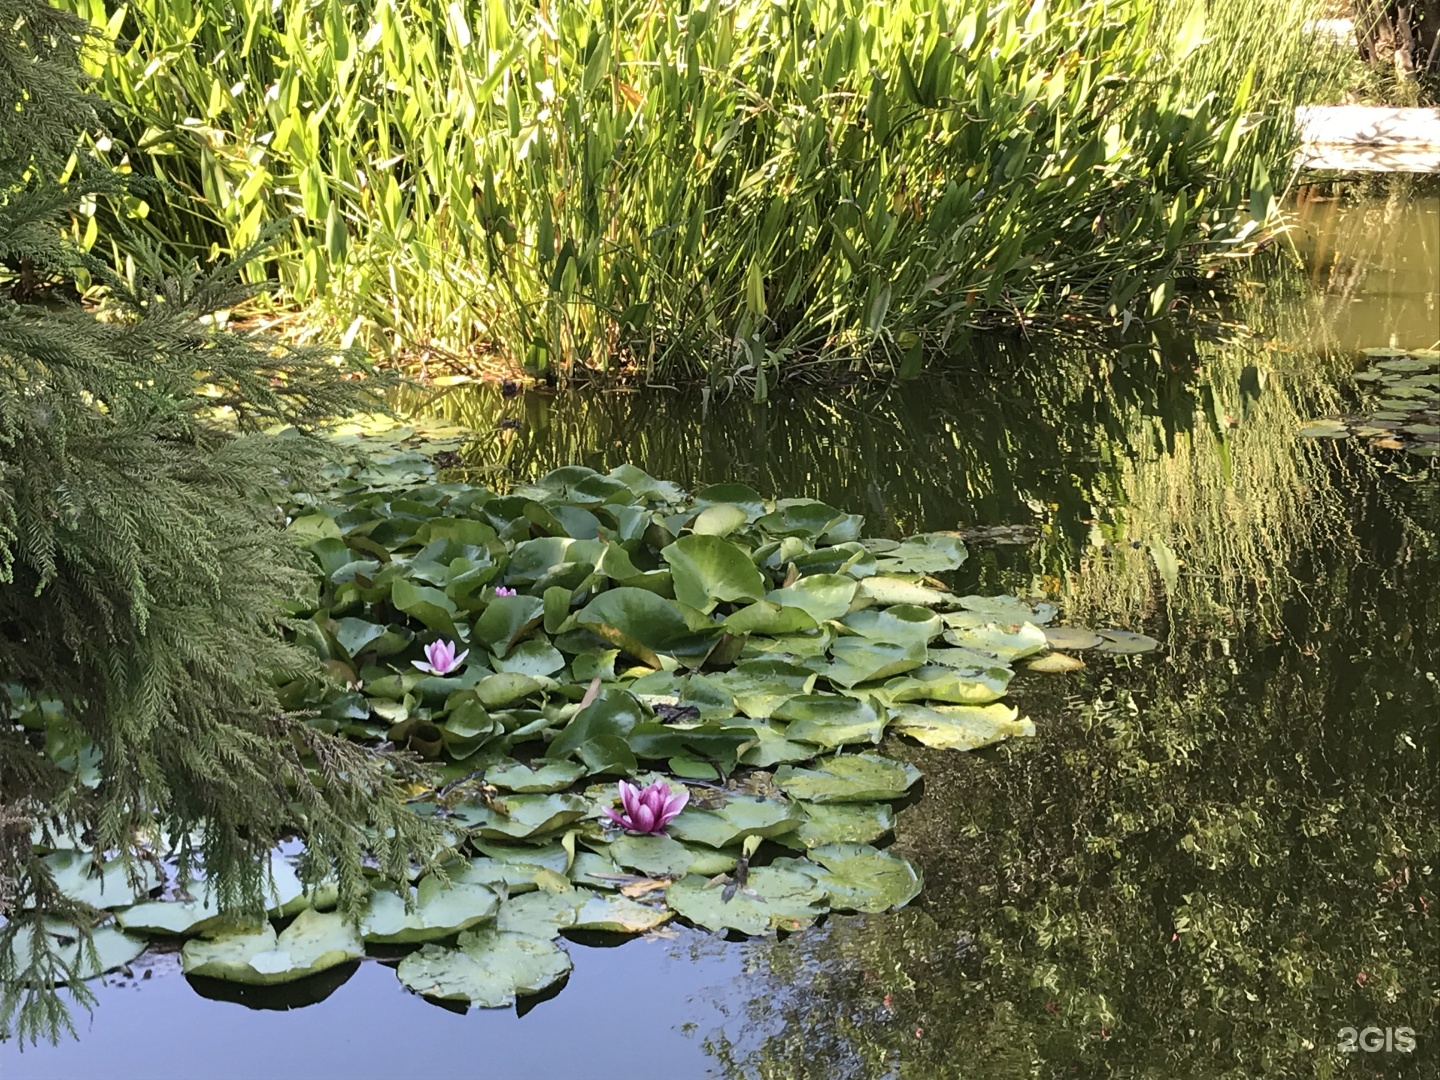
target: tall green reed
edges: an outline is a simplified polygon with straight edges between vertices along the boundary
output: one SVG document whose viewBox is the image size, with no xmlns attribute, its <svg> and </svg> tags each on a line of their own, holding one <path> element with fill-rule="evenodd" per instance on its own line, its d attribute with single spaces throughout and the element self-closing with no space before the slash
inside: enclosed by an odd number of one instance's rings
<svg viewBox="0 0 1440 1080">
<path fill-rule="evenodd" d="M 911 374 L 977 324 L 1075 313 L 1132 319 L 1165 309 L 1178 281 L 1244 249 L 1274 217 L 1274 187 L 1287 176 L 1292 104 L 1311 96 L 1318 78 L 1301 27 L 1315 0 L 1216 0 L 1204 5 L 1142 0 L 572 0 L 131 0 L 63 0 L 123 41 L 99 83 L 122 110 L 109 154 L 128 168 L 166 181 L 171 194 L 126 203 L 127 228 L 194 254 L 235 249 L 275 221 L 291 223 L 267 268 L 302 314 L 301 326 L 386 348 L 440 348 L 563 373 L 635 371 L 649 379 L 750 379 L 759 397 L 779 376 L 892 369 Z"/>
</svg>

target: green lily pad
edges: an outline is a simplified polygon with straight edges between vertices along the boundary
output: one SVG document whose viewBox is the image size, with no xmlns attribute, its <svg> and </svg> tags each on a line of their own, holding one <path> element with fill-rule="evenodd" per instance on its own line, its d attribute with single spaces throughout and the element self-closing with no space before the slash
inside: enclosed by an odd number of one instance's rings
<svg viewBox="0 0 1440 1080">
<path fill-rule="evenodd" d="M 493 917 L 500 906 L 500 899 L 492 889 L 484 885 L 451 882 L 448 886 L 434 875 L 427 875 L 420 880 L 411 897 L 412 907 L 407 913 L 405 899 L 391 888 L 381 887 L 372 892 L 367 909 L 361 920 L 361 936 L 368 943 L 397 944 L 429 941 L 446 937 Z"/>
<path fill-rule="evenodd" d="M 814 630 L 818 624 L 808 612 L 798 607 L 785 607 L 767 600 L 760 600 L 730 614 L 725 621 L 726 629 L 735 634 L 752 634 L 781 635 Z"/>
<path fill-rule="evenodd" d="M 960 598 L 961 606 L 966 610 L 984 617 L 984 621 L 1006 624 L 1034 623 L 1038 625 L 1049 621 L 1055 615 L 1057 610 L 1054 605 L 1042 602 L 1033 605 L 1016 597 L 1007 595 L 989 596 L 967 595 Z"/>
<path fill-rule="evenodd" d="M 688 807 L 666 827 L 674 839 L 701 844 L 716 850 L 732 846 L 749 836 L 772 837 L 795 830 L 804 820 L 803 815 L 785 802 L 744 798 L 734 798 L 715 810 L 703 810 Z"/>
<path fill-rule="evenodd" d="M 402 984 L 416 993 L 439 1000 L 464 1001 L 479 1007 L 504 1007 L 512 1005 L 519 994 L 535 994 L 566 976 L 573 967 L 569 955 L 552 942 L 532 936 L 493 930 L 463 932 L 453 949 L 430 944 L 404 958 L 396 970 Z"/>
<path fill-rule="evenodd" d="M 689 627 L 674 603 L 644 589 L 621 587 L 603 592 L 575 615 L 576 622 L 651 667 L 658 668 L 662 666 L 659 653 L 664 652 L 671 643 L 687 634 Z"/>
<path fill-rule="evenodd" d="M 882 679 L 918 668 L 925 662 L 927 652 L 923 642 L 894 643 L 878 641 L 863 637 L 850 637 L 837 639 L 831 647 L 832 662 L 817 672 L 835 686 L 849 688 L 861 683 Z"/>
<path fill-rule="evenodd" d="M 590 894 L 587 890 L 571 889 L 554 892 L 543 890 L 509 898 L 501 905 L 494 928 L 500 932 L 513 933 L 546 939 L 553 939 L 559 936 L 560 931 L 573 925 L 581 908 Z"/>
<path fill-rule="evenodd" d="M 942 633 L 943 625 L 939 616 L 929 609 L 915 605 L 901 605 L 883 609 L 869 608 L 850 613 L 841 622 L 855 634 L 877 641 L 903 645 L 915 644 L 926 645 Z"/>
<path fill-rule="evenodd" d="M 515 794 L 506 796 L 488 805 L 470 803 L 462 804 L 454 810 L 456 819 L 477 830 L 481 836 L 489 838 L 523 839 L 557 830 L 586 816 L 592 804 L 578 796 L 559 794 Z"/>
<path fill-rule="evenodd" d="M 510 649 L 540 623 L 544 610 L 544 603 L 540 597 L 525 595 L 494 597 L 474 625 L 474 638 L 490 646 L 498 658 L 506 657 Z"/>
<path fill-rule="evenodd" d="M 89 949 L 82 947 L 81 932 L 76 926 L 53 919 L 46 919 L 41 922 L 42 931 L 48 938 L 46 951 L 57 961 L 56 975 L 63 980 L 68 970 L 73 970 L 79 979 L 87 980 L 128 965 L 142 954 L 149 945 L 144 939 L 129 935 L 109 926 L 91 930 L 91 940 L 96 956 L 92 958 Z M 34 961 L 30 927 L 22 927 L 11 941 L 11 961 L 18 984 L 32 981 L 27 975 Z M 37 971 L 33 977 L 38 978 L 41 972 Z"/>
<path fill-rule="evenodd" d="M 1158 648 L 1160 643 L 1157 639 L 1144 634 L 1121 630 L 1107 629 L 1099 632 L 1104 641 L 1096 649 L 1101 652 L 1120 654 L 1138 654 L 1152 651 Z"/>
<path fill-rule="evenodd" d="M 797 842 L 806 849 L 836 843 L 870 844 L 893 832 L 895 825 L 895 812 L 889 804 L 881 802 L 841 803 L 826 804 L 797 802 L 793 804 L 804 812 L 805 820 L 796 831 L 778 838 L 779 842 L 793 846 Z"/>
<path fill-rule="evenodd" d="M 207 933 L 230 924 L 231 920 L 222 914 L 213 898 L 208 897 L 202 900 L 184 901 L 148 901 L 116 912 L 116 921 L 123 929 L 152 936 L 185 936 Z"/>
<path fill-rule="evenodd" d="M 813 671 L 776 659 L 755 659 L 741 662 L 729 671 L 708 675 L 710 681 L 733 697 L 737 709 L 749 717 L 768 717 L 773 709 L 790 697 L 810 692 L 817 677 Z"/>
<path fill-rule="evenodd" d="M 958 537 L 941 533 L 931 533 L 909 538 L 879 555 L 877 559 L 878 572 L 935 573 L 957 569 L 966 561 L 968 554 L 966 547 Z"/>
<path fill-rule="evenodd" d="M 268 922 L 256 931 L 231 933 L 212 940 L 192 939 L 182 948 L 182 967 L 186 974 L 203 976 L 252 985 L 272 985 L 291 982 L 364 955 L 364 947 L 359 932 L 349 919 L 337 913 L 322 913 L 306 908 L 279 936 Z"/>
<path fill-rule="evenodd" d="M 670 567 L 677 600 L 707 614 L 722 601 L 758 601 L 765 596 L 765 581 L 759 570 L 742 549 L 718 535 L 687 535 L 662 549 L 662 556 Z"/>
<path fill-rule="evenodd" d="M 526 698 L 549 686 L 554 686 L 553 682 L 543 681 L 531 675 L 514 672 L 500 672 L 482 679 L 474 688 L 475 699 L 486 710 L 502 709 Z"/>
<path fill-rule="evenodd" d="M 694 847 L 667 835 L 638 835 L 621 834 L 604 847 L 606 854 L 618 865 L 652 877 L 681 876 L 690 873 L 705 875 L 727 872 L 735 866 L 736 858 L 723 852 Z"/>
<path fill-rule="evenodd" d="M 868 802 L 902 797 L 921 774 L 914 766 L 875 754 L 847 754 L 829 758 L 809 768 L 783 766 L 776 771 L 773 781 L 791 798 L 817 803 Z"/>
<path fill-rule="evenodd" d="M 1003 697 L 1013 672 L 1010 668 L 995 666 L 973 673 L 940 666 L 926 666 L 903 676 L 888 681 L 882 689 L 875 691 L 876 695 L 891 704 L 912 701 L 935 701 L 945 703 L 979 705 L 995 701 Z"/>
<path fill-rule="evenodd" d="M 485 782 L 495 787 L 517 793 L 548 793 L 562 791 L 586 775 L 586 771 L 582 766 L 566 761 L 549 761 L 534 767 L 513 761 L 492 766 L 484 774 Z"/>
<path fill-rule="evenodd" d="M 767 601 L 781 606 L 801 609 L 818 623 L 839 618 L 848 612 L 855 597 L 858 585 L 854 578 L 844 575 L 816 574 L 802 578 L 791 586 L 771 591 L 764 597 Z"/>
<path fill-rule="evenodd" d="M 573 930 L 628 934 L 642 933 L 663 924 L 672 918 L 672 912 L 644 904 L 620 895 L 602 896 L 592 894 L 579 909 L 571 926 Z"/>
<path fill-rule="evenodd" d="M 932 608 L 946 608 L 956 606 L 959 598 L 947 591 L 930 587 L 919 583 L 881 573 L 860 582 L 857 594 L 857 600 L 884 607 L 900 605 L 911 605 Z"/>
<path fill-rule="evenodd" d="M 50 871 L 60 892 L 71 899 L 102 909 L 124 907 L 133 904 L 163 883 L 154 867 L 142 860 L 136 860 L 132 868 L 139 880 L 132 882 L 122 859 L 116 859 L 103 863 L 97 870 L 90 854 L 82 851 L 61 850 L 43 857 L 41 861 Z"/>
<path fill-rule="evenodd" d="M 1049 648 L 1065 651 L 1078 651 L 1094 648 L 1102 644 L 1104 639 L 1090 629 L 1083 627 L 1046 627 L 1043 631 Z"/>
<path fill-rule="evenodd" d="M 670 885 L 666 891 L 666 903 L 676 913 L 694 924 L 712 930 L 732 930 L 751 935 L 759 935 L 775 929 L 790 931 L 804 928 L 825 912 L 825 891 L 811 876 L 794 870 L 771 867 L 757 867 L 749 870 L 746 889 L 738 890 L 726 901 L 722 887 L 696 875 L 689 875 Z"/>
<path fill-rule="evenodd" d="M 521 642 L 515 646 L 503 657 L 496 656 L 493 667 L 497 673 L 514 673 L 537 677 L 553 676 L 567 665 L 565 657 L 548 642 L 539 638 L 535 638 Z"/>
<path fill-rule="evenodd" d="M 720 503 L 704 508 L 691 523 L 690 528 L 694 534 L 721 537 L 727 536 L 748 522 L 749 516 L 746 510 L 733 504 Z"/>
<path fill-rule="evenodd" d="M 973 623 L 957 620 L 944 633 L 945 640 L 954 645 L 991 654 L 1005 663 L 1044 651 L 1047 647 L 1045 633 L 1032 623 L 1009 625 L 986 622 Z M 948 616 L 947 622 L 956 617 Z M 977 619 L 985 618 L 977 615 Z"/>
<path fill-rule="evenodd" d="M 741 763 L 767 769 L 780 763 L 806 761 L 816 756 L 818 752 L 816 745 L 796 742 L 787 738 L 783 726 L 766 721 L 753 719 L 741 722 L 754 735 L 754 741 L 743 749 L 738 756 Z"/>
<path fill-rule="evenodd" d="M 405 578 L 396 578 L 391 589 L 390 599 L 395 608 L 409 615 L 436 633 L 453 640 L 464 640 L 464 636 L 459 632 L 455 620 L 458 610 L 454 602 L 443 591 L 427 586 L 418 586 Z"/>
<path fill-rule="evenodd" d="M 832 748 L 857 743 L 879 744 L 886 723 L 873 703 L 866 699 L 828 695 L 802 695 L 788 699 L 773 712 L 773 718 L 790 721 L 784 733 L 786 740 Z"/>
<path fill-rule="evenodd" d="M 983 706 L 945 705 L 927 707 L 911 704 L 900 705 L 894 711 L 893 729 L 931 747 L 970 750 L 993 744 L 1011 737 L 1034 736 L 1034 724 L 1027 719 L 1019 719 L 1017 710 L 999 703 Z"/>
<path fill-rule="evenodd" d="M 871 913 L 878 913 L 904 906 L 922 891 L 922 879 L 918 870 L 907 860 L 863 844 L 845 844 L 820 845 L 808 852 L 808 859 L 825 869 L 820 873 L 809 871 L 825 890 L 833 909 Z"/>
</svg>

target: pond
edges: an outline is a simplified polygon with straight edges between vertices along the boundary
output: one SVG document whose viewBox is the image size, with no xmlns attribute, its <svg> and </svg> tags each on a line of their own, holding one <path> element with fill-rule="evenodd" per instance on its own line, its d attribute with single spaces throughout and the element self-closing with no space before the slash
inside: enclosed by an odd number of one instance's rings
<svg viewBox="0 0 1440 1080">
<path fill-rule="evenodd" d="M 456 387 L 424 407 L 479 434 L 465 461 L 478 475 L 528 477 L 569 461 L 606 469 L 625 461 L 690 487 L 738 479 L 767 495 L 806 495 L 865 515 L 872 533 L 967 529 L 972 548 L 961 591 L 1044 590 L 1074 622 L 1141 628 L 1165 642 L 1159 654 L 1092 658 L 1081 672 L 1021 675 L 1011 689 L 1038 736 L 964 755 L 886 744 L 924 771 L 924 789 L 900 812 L 894 845 L 924 872 L 925 891 L 899 914 L 836 917 L 784 939 L 732 941 L 677 925 L 616 947 L 598 938 L 568 942 L 575 969 L 559 990 L 510 1010 L 449 1011 L 410 994 L 378 960 L 340 969 L 306 1001 L 248 991 L 225 1001 L 201 996 L 179 972 L 178 955 L 151 950 L 127 979 L 110 979 L 74 1041 L 28 1049 L 0 1045 L 6 1080 L 52 1077 L 262 1076 L 733 1077 L 1432 1077 L 1440 1074 L 1440 489 L 1430 435 L 1301 439 L 1310 421 L 1365 413 L 1369 388 L 1351 379 L 1365 348 L 1434 349 L 1440 336 L 1440 195 L 1404 185 L 1348 204 L 1310 190 L 1288 250 L 1225 302 L 1233 321 L 1170 327 L 1142 341 L 989 344 L 962 369 L 879 390 L 804 393 L 768 404 L 666 391 L 503 397 L 496 387 Z"/>
</svg>

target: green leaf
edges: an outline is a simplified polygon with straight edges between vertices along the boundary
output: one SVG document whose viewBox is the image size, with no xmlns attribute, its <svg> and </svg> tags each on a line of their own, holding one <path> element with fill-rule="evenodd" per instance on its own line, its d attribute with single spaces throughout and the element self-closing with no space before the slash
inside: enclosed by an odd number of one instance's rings
<svg viewBox="0 0 1440 1080">
<path fill-rule="evenodd" d="M 84 946 L 79 927 L 53 919 L 44 919 L 42 932 L 50 938 L 47 951 L 64 968 L 74 969 L 82 980 L 94 978 L 127 965 L 144 953 L 148 945 L 144 939 L 125 934 L 108 925 L 91 931 L 91 943 L 98 957 L 98 963 L 92 963 L 89 949 Z M 33 960 L 30 927 L 24 927 L 12 938 L 10 959 L 18 982 L 27 982 L 26 974 Z"/>
<path fill-rule="evenodd" d="M 517 995 L 537 993 L 569 974 L 572 964 L 569 956 L 550 941 L 526 935 L 489 930 L 463 932 L 453 949 L 430 944 L 404 958 L 396 971 L 401 982 L 415 993 L 440 1000 L 464 1001 L 479 1007 L 505 1007 L 513 1004 Z"/>
<path fill-rule="evenodd" d="M 1160 643 L 1157 639 L 1143 634 L 1128 631 L 1111 629 L 1098 632 L 1103 640 L 1096 648 L 1099 652 L 1119 654 L 1138 654 L 1152 651 L 1158 648 Z"/>
<path fill-rule="evenodd" d="M 97 869 L 89 853 L 78 851 L 57 851 L 40 859 L 53 876 L 57 890 L 69 898 L 99 909 L 127 907 L 164 883 L 154 867 L 146 861 L 135 860 L 132 867 L 139 880 L 132 883 L 124 861 L 117 858 L 104 863 Z"/>
<path fill-rule="evenodd" d="M 271 985 L 291 982 L 364 955 L 364 946 L 356 927 L 347 917 L 334 913 L 320 913 L 307 908 L 279 936 L 268 922 L 258 930 L 227 934 L 213 940 L 192 939 L 182 948 L 182 968 L 187 975 L 203 976 L 252 985 Z"/>
<path fill-rule="evenodd" d="M 689 875 L 674 883 L 666 891 L 666 904 L 679 915 L 694 924 L 712 930 L 733 930 L 753 936 L 775 929 L 790 931 L 804 928 L 825 912 L 824 891 L 811 876 L 794 870 L 766 866 L 749 869 L 746 889 L 738 890 L 726 901 L 722 887 L 696 875 Z"/>
<path fill-rule="evenodd" d="M 879 913 L 904 906 L 922 891 L 922 878 L 917 869 L 907 860 L 863 844 L 844 843 L 819 846 L 809 851 L 807 859 L 825 869 L 806 869 L 825 890 L 834 909 L 870 913 Z"/>
<path fill-rule="evenodd" d="M 605 853 L 618 865 L 652 877 L 681 876 L 687 873 L 709 875 L 730 871 L 736 864 L 736 856 L 720 851 L 710 851 L 687 844 L 667 835 L 638 835 L 619 834 L 605 846 Z"/>
<path fill-rule="evenodd" d="M 391 888 L 381 887 L 372 892 L 360 928 L 363 939 L 368 943 L 397 944 L 430 941 L 450 936 L 493 917 L 500 907 L 500 897 L 487 885 L 458 883 L 444 884 L 436 875 L 426 875 L 411 892 L 412 909 L 406 912 L 406 899 Z"/>
<path fill-rule="evenodd" d="M 817 621 L 806 611 L 797 607 L 784 607 L 766 600 L 761 600 L 731 613 L 725 620 L 726 629 L 735 634 L 750 634 L 781 635 L 812 630 L 817 627 Z"/>
<path fill-rule="evenodd" d="M 627 934 L 642 933 L 663 924 L 673 918 L 670 911 L 643 904 L 621 895 L 599 896 L 592 894 L 578 911 L 571 926 L 573 930 Z"/>
<path fill-rule="evenodd" d="M 885 678 L 912 670 L 924 664 L 927 654 L 925 645 L 921 642 L 892 643 L 876 641 L 861 636 L 837 639 L 831 647 L 832 663 L 819 669 L 818 674 L 837 686 L 849 688 L 861 683 Z"/>
<path fill-rule="evenodd" d="M 760 572 L 745 552 L 733 543 L 714 535 L 686 535 L 664 548 L 661 553 L 671 569 L 676 598 L 681 602 L 705 613 L 711 612 L 720 601 L 759 600 L 765 595 L 765 582 Z"/>
<path fill-rule="evenodd" d="M 871 701 L 859 698 L 830 695 L 801 695 L 789 699 L 773 712 L 773 718 L 791 721 L 785 731 L 785 739 L 812 744 L 832 749 L 854 743 L 878 743 L 883 735 L 884 719 Z"/>
<path fill-rule="evenodd" d="M 538 637 L 520 643 L 509 650 L 504 658 L 495 658 L 494 667 L 497 673 L 509 672 L 538 677 L 551 676 L 562 670 L 566 663 L 565 657 L 548 642 Z"/>
<path fill-rule="evenodd" d="M 411 616 L 431 630 L 449 639 L 463 643 L 467 639 L 459 631 L 455 619 L 458 610 L 454 602 L 442 591 L 426 586 L 418 586 L 403 578 L 395 580 L 391 588 L 390 599 L 395 608 Z"/>
<path fill-rule="evenodd" d="M 714 810 L 703 810 L 688 807 L 667 826 L 667 831 L 677 840 L 697 843 L 716 849 L 730 847 L 749 836 L 773 837 L 795 830 L 803 821 L 803 815 L 795 810 L 786 802 L 737 798 Z"/>
<path fill-rule="evenodd" d="M 494 597 L 474 625 L 474 637 L 490 646 L 497 656 L 503 658 L 516 643 L 540 623 L 543 616 L 544 604 L 542 598 L 526 595 Z"/>
<path fill-rule="evenodd" d="M 869 608 L 851 612 L 841 622 L 854 633 L 871 640 L 902 645 L 914 644 L 925 645 L 942 634 L 944 627 L 940 617 L 930 610 L 919 606 L 903 604 L 884 609 Z"/>
<path fill-rule="evenodd" d="M 689 632 L 689 627 L 676 605 L 651 592 L 636 588 L 622 587 L 603 592 L 574 616 L 578 623 L 649 666 L 657 668 L 663 666 L 658 653 L 666 651 L 669 645 Z"/>
<path fill-rule="evenodd" d="M 929 708 L 912 704 L 899 705 L 893 712 L 893 728 L 898 732 L 916 739 L 927 746 L 961 750 L 972 750 L 1014 737 L 1034 736 L 1034 724 L 1027 719 L 1018 719 L 1018 710 L 997 703 L 983 706 L 942 705 Z"/>
<path fill-rule="evenodd" d="M 867 802 L 901 797 L 920 776 L 919 770 L 908 764 L 875 754 L 847 754 L 828 758 L 810 768 L 783 766 L 776 771 L 773 782 L 793 799 L 819 803 L 852 802 Z"/>
<path fill-rule="evenodd" d="M 964 544 L 958 537 L 943 533 L 921 534 L 907 539 L 897 546 L 877 556 L 877 573 L 936 573 L 957 569 L 967 560 L 968 553 Z"/>
<path fill-rule="evenodd" d="M 485 782 L 495 787 L 518 793 L 544 793 L 561 791 L 570 786 L 586 774 L 586 770 L 578 765 L 563 761 L 551 761 L 534 767 L 513 761 L 489 767 L 484 775 Z"/>
<path fill-rule="evenodd" d="M 578 796 L 558 794 L 515 794 L 494 800 L 488 805 L 465 803 L 455 808 L 455 818 L 478 831 L 481 836 L 491 838 L 523 839 L 557 830 L 586 816 L 592 806 L 588 801 Z"/>
<path fill-rule="evenodd" d="M 768 717 L 773 709 L 789 697 L 808 692 L 813 688 L 816 677 L 814 672 L 777 659 L 758 659 L 743 661 L 729 671 L 708 675 L 710 681 L 732 696 L 737 709 L 751 717 Z"/>
<path fill-rule="evenodd" d="M 891 704 L 910 701 L 936 701 L 953 704 L 981 705 L 996 701 L 1003 697 L 1013 674 L 1012 668 L 994 665 L 981 671 L 970 669 L 962 671 L 941 666 L 927 666 L 915 670 L 904 676 L 890 680 L 875 694 Z"/>
<path fill-rule="evenodd" d="M 944 639 L 953 645 L 990 654 L 1006 664 L 1047 649 L 1045 633 L 1032 623 L 1005 625 L 985 621 L 984 615 L 962 613 L 945 617 L 950 627 L 944 634 Z"/>
<path fill-rule="evenodd" d="M 806 819 L 796 831 L 779 838 L 780 843 L 794 846 L 797 842 L 805 848 L 813 848 L 821 845 L 839 843 L 870 844 L 893 832 L 895 825 L 895 812 L 886 802 L 871 802 L 823 804 L 794 802 L 793 806 L 803 811 Z"/>
<path fill-rule="evenodd" d="M 774 604 L 802 609 L 818 623 L 830 619 L 839 619 L 849 611 L 857 591 L 856 579 L 843 575 L 816 574 L 802 578 L 793 585 L 770 592 L 764 598 Z"/>
</svg>

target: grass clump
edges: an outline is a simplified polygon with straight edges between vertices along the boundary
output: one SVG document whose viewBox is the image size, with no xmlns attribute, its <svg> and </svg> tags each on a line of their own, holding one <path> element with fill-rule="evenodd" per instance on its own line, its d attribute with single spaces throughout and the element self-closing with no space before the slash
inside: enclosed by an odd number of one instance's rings
<svg viewBox="0 0 1440 1080">
<path fill-rule="evenodd" d="M 1256 240 L 1290 171 L 1292 109 L 1328 78 L 1302 29 L 1315 0 L 1250 0 L 1184 6 L 1149 0 L 897 0 L 578 2 L 387 0 L 209 0 L 183 4 L 68 0 L 122 44 L 99 78 L 126 122 L 108 151 L 115 163 L 171 184 L 171 196 L 124 203 L 129 226 L 206 253 L 243 246 L 268 224 L 292 218 L 288 239 L 270 265 L 310 328 L 339 332 L 375 346 L 489 355 L 536 371 L 639 372 L 650 379 L 749 377 L 761 393 L 775 378 L 842 365 L 916 370 L 974 325 L 1071 313 L 1128 319 L 1165 310 L 1178 283 Z"/>
</svg>

